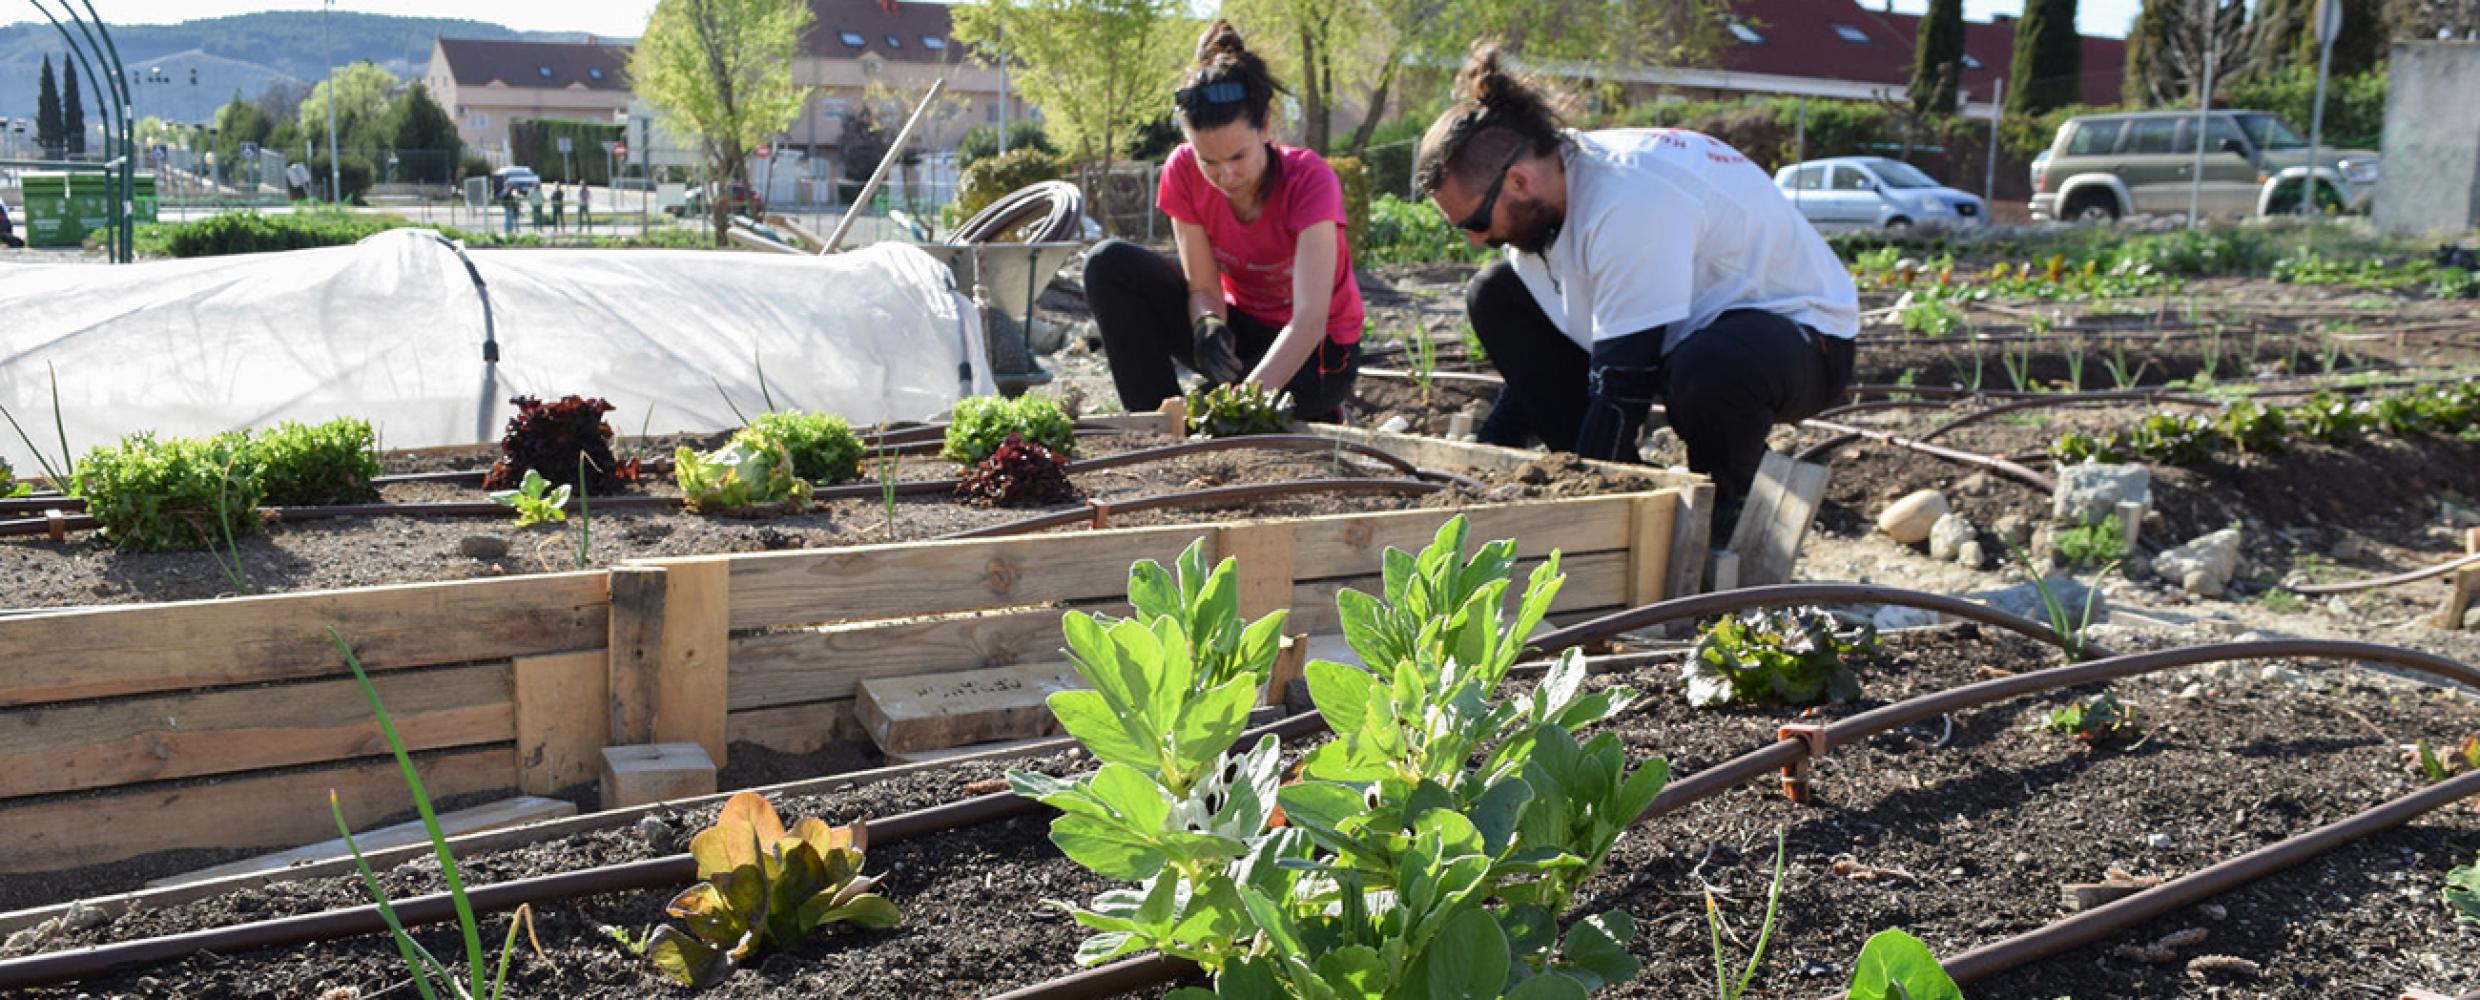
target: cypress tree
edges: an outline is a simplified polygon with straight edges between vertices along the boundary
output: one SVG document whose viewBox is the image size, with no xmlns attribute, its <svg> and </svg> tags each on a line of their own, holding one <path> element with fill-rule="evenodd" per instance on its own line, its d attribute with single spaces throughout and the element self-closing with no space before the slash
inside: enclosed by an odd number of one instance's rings
<svg viewBox="0 0 2480 1000">
<path fill-rule="evenodd" d="M 2006 113 L 2032 116 L 2081 101 L 2081 38 L 2076 27 L 2077 0 L 2027 0 L 2023 15 L 2016 25 Z"/>
<path fill-rule="evenodd" d="M 67 153 L 71 157 L 83 156 L 86 150 L 86 140 L 82 104 L 76 67 L 70 60 L 63 60 L 63 90 L 61 120 L 62 135 Z"/>
<path fill-rule="evenodd" d="M 1910 95 L 1915 111 L 1922 113 L 1951 114 L 1955 111 L 1965 45 L 1965 32 L 1962 0 L 1933 0 L 1920 22 L 1916 47 L 1916 60 L 1910 85 Z"/>
<path fill-rule="evenodd" d="M 63 147 L 60 97 L 49 56 L 45 54 L 42 58 L 39 82 L 38 108 L 36 119 L 36 141 L 44 158 L 58 158 Z"/>
</svg>

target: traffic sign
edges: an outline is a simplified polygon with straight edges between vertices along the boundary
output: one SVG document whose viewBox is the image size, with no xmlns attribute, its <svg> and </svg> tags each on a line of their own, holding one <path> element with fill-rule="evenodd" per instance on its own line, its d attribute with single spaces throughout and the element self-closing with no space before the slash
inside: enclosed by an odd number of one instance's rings
<svg viewBox="0 0 2480 1000">
<path fill-rule="evenodd" d="M 753 150 L 751 155 L 755 158 L 762 159 L 770 158 L 771 152 L 771 144 L 760 144 Z"/>
<path fill-rule="evenodd" d="M 573 150 L 573 141 L 572 137 L 566 136 L 560 136 L 556 138 L 556 147 L 557 151 L 563 154 L 570 154 Z"/>
<path fill-rule="evenodd" d="M 609 144 L 609 151 L 611 155 L 621 158 L 626 158 L 629 153 L 628 147 L 626 141 L 614 141 Z"/>
<path fill-rule="evenodd" d="M 2337 39 L 2342 25 L 2343 5 L 2337 0 L 2319 0 L 2316 6 L 2316 38 L 2320 46 L 2331 46 Z"/>
</svg>

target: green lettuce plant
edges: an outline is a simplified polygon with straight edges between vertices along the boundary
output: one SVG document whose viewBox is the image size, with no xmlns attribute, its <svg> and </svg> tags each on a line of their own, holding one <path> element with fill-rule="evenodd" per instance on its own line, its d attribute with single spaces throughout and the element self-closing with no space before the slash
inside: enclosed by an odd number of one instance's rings
<svg viewBox="0 0 2480 1000">
<path fill-rule="evenodd" d="M 1075 443 L 1074 423 L 1056 401 L 1047 397 L 1027 395 L 1011 399 L 999 397 L 970 397 L 957 402 L 945 434 L 942 457 L 967 465 L 977 464 L 998 448 L 1013 433 L 1063 456 L 1073 455 Z"/>
<path fill-rule="evenodd" d="M 381 471 L 376 433 L 369 421 L 348 417 L 313 425 L 284 420 L 274 428 L 254 432 L 249 439 L 249 457 L 264 485 L 266 503 L 279 506 L 335 504 L 374 500 L 378 495 L 373 483 Z"/>
<path fill-rule="evenodd" d="M 15 499 L 30 495 L 33 487 L 29 484 L 16 482 L 14 470 L 4 458 L 0 458 L 0 499 Z"/>
<path fill-rule="evenodd" d="M 1186 428 L 1191 436 L 1211 438 L 1224 438 L 1262 434 L 1277 434 L 1288 432 L 1291 401 L 1288 393 L 1270 392 L 1252 382 L 1235 385 L 1219 385 L 1191 393 L 1186 399 Z"/>
<path fill-rule="evenodd" d="M 1689 704 L 1703 709 L 1731 705 L 1808 705 L 1852 700 L 1860 696 L 1860 685 L 1852 663 L 1875 654 L 1879 643 L 1873 626 L 1838 634 L 1832 616 L 1818 607 L 1758 610 L 1718 620 L 1702 631 L 1681 672 Z"/>
<path fill-rule="evenodd" d="M 1852 977 L 1847 990 L 1848 1000 L 1964 1000 L 1960 988 L 1937 961 L 1925 943 L 1901 930 L 1888 928 L 1872 936 L 1866 943 L 1854 964 Z"/>
<path fill-rule="evenodd" d="M 711 986 L 742 964 L 839 922 L 872 929 L 895 926 L 901 915 L 893 903 L 872 891 L 881 878 L 860 874 L 867 845 L 866 825 L 832 827 L 816 817 L 803 818 L 787 830 L 774 808 L 759 794 L 743 791 L 730 797 L 713 825 L 692 837 L 689 851 L 697 862 L 700 881 L 669 902 L 666 912 L 683 923 L 658 927 L 643 943 L 643 951 L 668 977 L 693 988 Z"/>
<path fill-rule="evenodd" d="M 792 475 L 818 485 L 836 484 L 859 478 L 864 445 L 845 420 L 835 415 L 794 411 L 775 411 L 761 414 L 749 423 L 746 433 L 755 433 L 782 444 L 792 457 Z"/>
<path fill-rule="evenodd" d="M 1525 696 L 1500 698 L 1498 688 L 1560 586 L 1555 558 L 1534 573 L 1512 621 L 1505 607 L 1515 556 L 1505 541 L 1464 556 L 1466 523 L 1457 517 L 1419 554 L 1386 552 L 1383 597 L 1348 591 L 1337 599 L 1346 635 L 1367 669 L 1322 661 L 1308 665 L 1310 693 L 1338 737 L 1303 760 L 1298 783 L 1281 785 L 1279 746 L 1270 735 L 1244 751 L 1232 746 L 1273 652 L 1247 652 L 1229 680 L 1209 685 L 1190 636 L 1224 630 L 1194 611 L 1211 605 L 1212 577 L 1190 597 L 1191 559 L 1174 578 L 1179 601 L 1157 572 L 1132 571 L 1134 617 L 1107 626 L 1071 613 L 1066 630 L 1073 657 L 1095 689 L 1052 696 L 1061 723 L 1103 762 L 1095 773 L 1073 780 L 1013 772 L 1015 789 L 1062 810 L 1051 837 L 1072 860 L 1134 885 L 1064 909 L 1096 933 L 1077 952 L 1086 965 L 1148 948 L 1197 961 L 1216 976 L 1213 988 L 1175 990 L 1178 1000 L 1309 998 L 1572 998 L 1634 976 L 1633 922 L 1621 911 L 1563 921 L 1571 896 L 1668 780 L 1659 760 L 1628 770 L 1612 734 L 1578 745 L 1571 732 L 1610 717 L 1634 697 L 1622 688 L 1585 695 L 1583 660 L 1571 651 Z"/>
<path fill-rule="evenodd" d="M 262 526 L 254 511 L 264 495 L 260 479 L 248 459 L 248 441 L 240 435 L 222 435 L 207 439 L 158 439 L 150 432 L 138 432 L 90 451 L 79 463 L 73 482 L 114 547 L 134 551 L 208 550 L 228 535 L 247 535 Z"/>
<path fill-rule="evenodd" d="M 690 510 L 703 513 L 749 510 L 777 506 L 806 506 L 811 498 L 811 483 L 793 474 L 793 460 L 787 447 L 764 434 L 743 433 L 712 453 L 702 454 L 682 445 L 675 454 L 675 477 Z"/>
<path fill-rule="evenodd" d="M 516 526 L 520 528 L 567 519 L 565 507 L 574 487 L 565 484 L 554 487 L 538 470 L 528 469 L 520 485 L 515 488 L 489 492 L 488 496 L 495 503 L 512 508 L 517 514 Z"/>
<path fill-rule="evenodd" d="M 2453 911 L 2459 924 L 2480 926 L 2480 855 L 2475 855 L 2474 864 L 2453 868 L 2448 874 L 2443 891 L 2443 899 Z"/>
<path fill-rule="evenodd" d="M 2135 707 L 2122 701 L 2112 692 L 2105 691 L 2079 700 L 2045 714 L 2032 728 L 2039 731 L 2063 734 L 2082 744 L 2096 744 L 2110 739 L 2134 735 L 2141 727 Z"/>
</svg>

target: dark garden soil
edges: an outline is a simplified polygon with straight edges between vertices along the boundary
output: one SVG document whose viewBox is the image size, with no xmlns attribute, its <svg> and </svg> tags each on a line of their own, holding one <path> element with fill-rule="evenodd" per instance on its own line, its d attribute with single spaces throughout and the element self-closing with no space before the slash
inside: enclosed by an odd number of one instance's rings
<svg viewBox="0 0 2480 1000">
<path fill-rule="evenodd" d="M 1636 916 L 1645 974 L 1606 995 L 1673 998 L 1712 990 L 1703 892 L 1712 891 L 1738 940 L 1754 939 L 1779 828 L 1790 848 L 1781 921 L 1751 997 L 1815 996 L 1837 986 L 1869 933 L 1899 925 L 1947 955 L 2061 918 L 2060 884 L 2099 880 L 2110 869 L 2173 877 L 2343 817 L 2418 786 L 2396 745 L 2480 733 L 2480 703 L 2432 688 L 2303 664 L 2297 685 L 2258 681 L 2255 666 L 2158 676 L 2117 688 L 2144 713 L 2143 735 L 2093 750 L 2025 727 L 2075 693 L 2005 704 L 1843 748 L 1818 766 L 1816 803 L 1795 807 L 1760 781 L 1632 832 L 1578 905 L 1586 912 L 1622 906 Z M 2460 806 L 2130 932 L 1974 986 L 1973 997 L 2376 997 L 2415 983 L 2450 992 L 2480 987 L 2480 931 L 2456 928 L 2437 895 L 2446 870 L 2480 850 L 2480 813 Z M 1067 972 L 1081 931 L 1041 900 L 1084 900 L 1110 885 L 1067 862 L 1043 839 L 1047 819 L 1028 817 L 872 849 L 869 862 L 907 922 L 887 932 L 827 933 L 733 976 L 709 996 L 980 997 Z M 197 959 L 40 995 L 304 998 L 403 992 L 403 973 L 390 943 L 373 938 Z M 536 914 L 549 960 L 519 959 L 511 995 L 604 998 L 682 995 L 600 930 L 607 924 L 637 931 L 659 920 L 670 891 L 647 891 L 550 904 Z M 1784 710 L 1690 711 L 1676 695 L 1673 666 L 1657 664 L 1595 679 L 1651 692 L 1613 724 L 1635 756 L 1663 756 L 1683 775 L 1770 742 Z M 2027 670 L 2055 662 L 2044 646 L 1964 628 L 1890 638 L 1884 660 L 1863 670 L 1868 700 L 1820 712 L 1829 718 L 1974 680 L 1981 667 Z M 238 893 L 130 916 L 44 942 L 48 950 L 362 903 L 356 882 L 333 878 Z M 703 813 L 474 858 L 468 869 L 483 883 L 676 851 Z M 787 816 L 816 813 L 837 821 L 955 799 L 1000 768 L 978 764 L 778 805 Z M 2206 937 L 2157 966 L 2115 951 L 2197 927 Z M 2184 963 L 2217 952 L 2256 963 L 2253 979 L 2192 979 Z M 435 889 L 437 873 L 414 863 L 385 876 L 394 893 Z M 459 951 L 455 933 L 432 927 L 419 935 L 436 954 Z M 1039 765 L 1060 774 L 1079 762 L 1059 754 Z"/>
<path fill-rule="evenodd" d="M 587 519 L 518 529 L 509 516 L 382 516 L 280 523 L 239 542 L 239 559 L 251 594 L 569 571 L 652 557 L 846 546 L 920 540 L 1078 507 L 1075 503 L 1001 509 L 979 508 L 946 496 L 898 497 L 892 514 L 874 497 L 828 501 L 808 514 L 758 519 L 702 516 L 675 510 L 593 509 L 586 562 L 577 561 Z M 82 532 L 56 543 L 40 536 L 0 540 L 0 607 L 51 607 L 214 598 L 240 593 L 212 554 L 118 552 L 97 532 Z M 1396 477 L 1393 471 L 1344 454 L 1307 451 L 1233 450 L 1077 475 L 1071 478 L 1090 500 L 1123 500 L 1221 486 L 1338 477 Z M 1405 509 L 1480 498 L 1458 490 L 1426 497 L 1373 494 L 1304 495 L 1113 515 L 1113 527 L 1243 520 L 1249 518 Z M 1505 474 L 1475 474 L 1494 501 L 1608 491 L 1590 471 L 1544 478 L 1538 471 L 1521 480 Z M 481 447 L 385 455 L 387 474 L 482 468 L 496 449 Z M 486 499 L 479 486 L 418 482 L 385 485 L 387 502 L 474 502 Z M 1174 443 L 1151 435 L 1121 434 L 1081 438 L 1086 456 L 1095 457 Z M 928 454 L 902 458 L 898 480 L 953 479 L 959 466 Z M 646 496 L 678 496 L 668 475 L 647 477 L 629 492 Z M 644 454 L 667 454 L 675 439 L 663 439 Z"/>
</svg>

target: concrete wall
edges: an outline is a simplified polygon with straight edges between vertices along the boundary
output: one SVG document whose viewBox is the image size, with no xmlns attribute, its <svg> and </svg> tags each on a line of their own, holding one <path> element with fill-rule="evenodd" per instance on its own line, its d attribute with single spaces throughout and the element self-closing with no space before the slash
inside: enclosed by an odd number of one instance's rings
<svg viewBox="0 0 2480 1000">
<path fill-rule="evenodd" d="M 2397 43 L 2390 54 L 2390 84 L 2382 145 L 2382 171 L 2373 214 L 2377 227 L 2388 234 L 2442 237 L 2458 236 L 2480 223 L 2480 99 L 2480 41 Z"/>
</svg>

